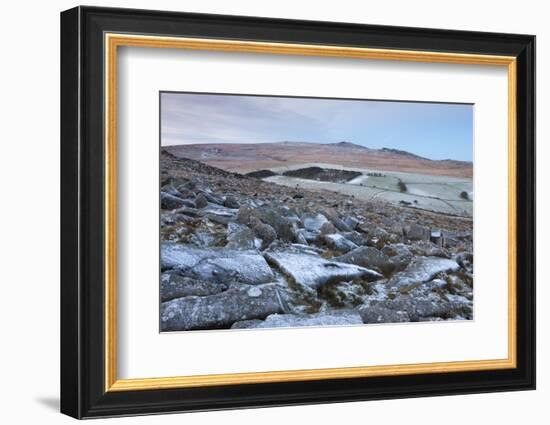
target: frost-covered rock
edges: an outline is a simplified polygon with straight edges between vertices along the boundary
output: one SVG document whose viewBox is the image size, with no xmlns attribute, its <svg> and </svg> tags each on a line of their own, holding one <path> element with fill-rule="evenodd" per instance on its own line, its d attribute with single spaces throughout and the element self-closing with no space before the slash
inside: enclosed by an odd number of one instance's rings
<svg viewBox="0 0 550 425">
<path fill-rule="evenodd" d="M 261 220 L 256 217 L 251 217 L 249 221 L 252 230 L 254 234 L 260 241 L 260 247 L 262 250 L 267 248 L 277 237 L 277 233 L 273 227 L 268 224 L 263 223 Z"/>
<path fill-rule="evenodd" d="M 353 308 L 364 303 L 364 298 L 367 293 L 366 289 L 361 283 L 350 281 L 345 281 L 329 284 L 327 284 L 320 288 L 318 293 L 320 297 L 328 302 L 331 307 L 342 308 Z"/>
<path fill-rule="evenodd" d="M 234 209 L 238 209 L 240 206 L 238 199 L 235 196 L 231 195 L 227 195 L 224 200 L 223 203 L 224 206 L 228 208 Z"/>
<path fill-rule="evenodd" d="M 196 196 L 195 201 L 196 208 L 205 208 L 207 205 L 208 207 L 208 201 L 204 195 L 203 193 L 200 193 Z"/>
<path fill-rule="evenodd" d="M 295 231 L 293 223 L 288 216 L 290 212 L 283 208 L 272 207 L 270 208 L 253 208 L 246 206 L 242 206 L 237 213 L 236 218 L 239 223 L 244 224 L 251 225 L 251 220 L 253 217 L 257 219 L 261 222 L 270 226 L 274 229 L 278 238 L 286 242 L 294 242 L 296 239 Z"/>
<path fill-rule="evenodd" d="M 263 321 L 259 319 L 250 319 L 252 320 L 247 320 L 235 322 L 231 327 L 231 329 L 248 329 L 258 327 L 257 325 L 260 325 Z"/>
<path fill-rule="evenodd" d="M 388 308 L 380 304 L 373 304 L 375 305 L 364 306 L 359 308 L 358 311 L 362 319 L 364 324 L 383 323 L 392 323 L 409 322 L 410 318 L 407 312 L 405 311 L 393 309 Z"/>
<path fill-rule="evenodd" d="M 296 241 L 299 243 L 303 243 L 304 239 L 307 243 L 314 243 L 318 241 L 319 239 L 320 233 L 318 232 L 309 231 L 305 229 L 298 229 L 296 232 Z"/>
<path fill-rule="evenodd" d="M 333 208 L 327 208 L 320 211 L 331 223 L 338 231 L 343 232 L 348 232 L 352 230 L 352 228 L 346 224 L 346 222 L 340 218 L 338 211 Z M 329 233 L 335 233 L 334 231 Z M 327 233 L 329 232 L 324 232 Z"/>
<path fill-rule="evenodd" d="M 201 214 L 199 210 L 193 207 L 189 207 L 185 205 L 173 211 L 177 214 L 182 214 L 187 216 L 196 218 L 201 216 Z"/>
<path fill-rule="evenodd" d="M 314 313 L 315 314 L 274 314 L 269 316 L 263 321 L 258 320 L 238 322 L 233 325 L 231 329 L 256 328 L 270 328 L 293 327 L 320 326 L 332 326 L 359 325 L 363 324 L 362 318 L 358 312 L 353 310 L 337 310 L 337 311 Z"/>
<path fill-rule="evenodd" d="M 432 294 L 426 297 L 421 297 L 410 295 L 401 295 L 394 299 L 382 301 L 376 304 L 375 311 L 383 309 L 406 313 L 410 321 L 416 322 L 428 318 L 438 318 L 451 319 L 455 318 L 470 319 L 473 317 L 472 303 L 464 299 L 458 300 L 445 300 L 436 294 Z M 365 321 L 368 316 L 367 309 L 373 307 L 366 307 L 359 309 Z"/>
<path fill-rule="evenodd" d="M 393 272 L 398 272 L 406 268 L 407 264 L 408 265 L 414 256 L 407 245 L 401 243 L 397 244 L 385 245 L 380 251 L 390 257 L 390 263 L 392 267 L 390 271 Z"/>
<path fill-rule="evenodd" d="M 347 239 L 339 233 L 335 233 L 329 234 L 322 235 L 322 240 L 331 248 L 339 251 L 344 253 L 352 250 L 358 247 L 355 243 Z"/>
<path fill-rule="evenodd" d="M 199 230 L 190 235 L 187 242 L 197 247 L 204 248 L 212 247 L 214 246 L 218 246 L 221 240 L 223 243 L 223 239 L 221 235 L 214 232 L 209 229 L 205 230 Z"/>
<path fill-rule="evenodd" d="M 429 228 L 414 223 L 405 229 L 405 234 L 406 238 L 412 241 L 417 240 L 430 240 L 431 232 Z"/>
<path fill-rule="evenodd" d="M 343 255 L 332 259 L 336 261 L 350 264 L 354 264 L 363 267 L 373 269 L 385 274 L 392 270 L 393 266 L 389 258 L 386 254 L 374 247 L 363 246 L 355 249 Z"/>
<path fill-rule="evenodd" d="M 236 216 L 238 210 L 229 208 L 215 204 L 209 204 L 201 209 L 201 213 L 208 216 L 212 215 L 224 217 L 233 218 Z"/>
<path fill-rule="evenodd" d="M 455 261 L 469 273 L 473 273 L 473 254 L 470 252 L 461 252 L 454 256 Z"/>
<path fill-rule="evenodd" d="M 351 217 L 346 217 L 344 220 L 345 224 L 352 230 L 354 230 L 359 226 L 360 222 L 360 221 L 355 218 L 350 216 Z"/>
<path fill-rule="evenodd" d="M 226 283 L 231 282 L 238 282 L 252 284 L 271 282 L 274 278 L 273 272 L 263 257 L 257 251 L 249 250 L 238 250 L 223 248 L 202 249 L 163 241 L 161 245 L 161 270 L 175 269 L 186 276 L 209 281 Z"/>
<path fill-rule="evenodd" d="M 328 220 L 323 214 L 317 213 L 319 214 L 305 214 L 301 219 L 304 227 L 307 231 L 314 232 L 320 232 L 321 228 L 324 224 L 328 222 Z"/>
<path fill-rule="evenodd" d="M 314 255 L 318 254 L 322 254 L 327 251 L 326 250 L 322 248 L 311 245 L 305 244 L 296 243 L 288 245 L 288 249 L 293 252 L 306 253 L 312 254 Z"/>
<path fill-rule="evenodd" d="M 326 222 L 321 226 L 320 231 L 321 235 L 333 234 L 338 232 L 336 227 L 330 222 Z"/>
<path fill-rule="evenodd" d="M 253 319 L 263 319 L 272 314 L 284 312 L 280 301 L 281 297 L 277 292 L 282 290 L 274 283 L 259 285 L 236 285 L 221 293 L 204 297 L 191 296 L 174 299 L 161 304 L 161 331 L 175 331 L 203 329 L 229 328 L 234 322 Z"/>
<path fill-rule="evenodd" d="M 160 223 L 161 227 L 166 226 L 172 226 L 178 224 L 192 223 L 196 220 L 189 216 L 183 214 L 168 212 L 162 212 L 160 218 Z"/>
<path fill-rule="evenodd" d="M 256 239 L 253 230 L 246 226 L 235 223 L 228 223 L 227 241 L 226 248 L 233 249 L 246 250 L 250 250 L 258 248 Z"/>
<path fill-rule="evenodd" d="M 166 272 L 161 274 L 160 285 L 160 292 L 161 302 L 163 302 L 178 298 L 190 296 L 206 296 L 216 294 L 224 291 L 228 289 L 228 285 L 221 283 L 216 283 L 198 280 L 187 277 L 185 277 L 173 272 Z"/>
<path fill-rule="evenodd" d="M 402 287 L 412 285 L 419 283 L 427 282 L 435 277 L 437 274 L 442 272 L 457 271 L 460 267 L 456 261 L 448 259 L 436 257 L 415 257 L 404 270 L 395 274 L 388 282 L 388 286 L 393 287 Z"/>
<path fill-rule="evenodd" d="M 355 231 L 351 231 L 349 232 L 345 232 L 341 233 L 345 238 L 351 241 L 357 245 L 358 246 L 368 245 L 368 238 L 365 234 Z"/>
<path fill-rule="evenodd" d="M 422 240 L 423 241 L 418 241 L 412 244 L 410 247 L 411 252 L 415 255 L 420 256 L 433 256 L 445 258 L 449 258 L 447 251 L 443 248 L 430 241 Z"/>
<path fill-rule="evenodd" d="M 208 203 L 212 203 L 220 205 L 224 205 L 224 200 L 220 197 L 216 195 L 215 195 L 208 190 L 203 190 L 199 191 L 199 195 L 202 195 Z"/>
<path fill-rule="evenodd" d="M 162 192 L 164 192 L 170 195 L 183 199 L 182 193 L 171 184 L 167 184 L 169 185 L 166 185 L 161 188 Z"/>
<path fill-rule="evenodd" d="M 299 231 L 304 229 L 300 229 L 300 230 L 296 232 L 296 242 L 299 244 L 306 245 L 310 244 L 309 243 L 304 233 L 303 233 Z M 305 230 L 304 231 L 305 233 Z"/>
<path fill-rule="evenodd" d="M 268 260 L 279 268 L 281 272 L 290 277 L 298 284 L 313 288 L 317 288 L 328 283 L 359 278 L 363 278 L 367 280 L 375 280 L 382 277 L 380 274 L 372 270 L 349 264 L 335 262 L 326 260 L 316 255 L 292 252 L 268 252 L 265 255 Z"/>
<path fill-rule="evenodd" d="M 190 206 L 190 204 L 185 200 L 165 192 L 161 192 L 160 195 L 161 209 L 168 209 L 172 210 L 186 206 Z"/>
</svg>

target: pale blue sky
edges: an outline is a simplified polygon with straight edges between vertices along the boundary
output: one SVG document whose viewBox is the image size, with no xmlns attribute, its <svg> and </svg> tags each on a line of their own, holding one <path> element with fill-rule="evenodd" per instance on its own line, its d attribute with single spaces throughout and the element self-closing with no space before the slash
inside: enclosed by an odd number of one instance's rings
<svg viewBox="0 0 550 425">
<path fill-rule="evenodd" d="M 346 141 L 372 148 L 386 147 L 404 150 L 432 159 L 451 159 L 471 161 L 473 152 L 473 105 L 453 104 L 305 98 L 177 93 L 161 93 L 161 142 L 163 146 L 171 145 L 201 143 L 253 143 L 291 141 L 326 143 Z"/>
</svg>

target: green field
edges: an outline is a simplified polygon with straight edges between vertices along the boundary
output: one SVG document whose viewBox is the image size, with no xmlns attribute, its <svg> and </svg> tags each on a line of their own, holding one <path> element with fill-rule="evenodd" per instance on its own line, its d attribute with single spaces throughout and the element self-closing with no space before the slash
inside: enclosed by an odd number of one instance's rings
<svg viewBox="0 0 550 425">
<path fill-rule="evenodd" d="M 281 167 L 273 168 L 272 171 L 279 173 L 292 169 L 296 169 L 317 166 L 325 168 L 345 169 L 362 172 L 362 175 L 346 183 L 338 183 L 324 182 L 284 176 L 273 176 L 265 179 L 265 181 L 291 187 L 302 187 L 306 189 L 328 190 L 350 195 L 366 200 L 375 199 L 384 200 L 399 205 L 414 208 L 418 208 L 436 212 L 467 217 L 471 217 L 473 213 L 473 180 L 454 177 L 438 176 L 423 174 L 361 169 L 345 167 L 332 164 L 315 163 L 313 164 L 303 164 L 290 167 Z M 401 192 L 399 184 L 400 180 L 406 187 L 406 192 Z M 464 199 L 460 194 L 465 191 L 468 195 L 468 199 Z"/>
</svg>

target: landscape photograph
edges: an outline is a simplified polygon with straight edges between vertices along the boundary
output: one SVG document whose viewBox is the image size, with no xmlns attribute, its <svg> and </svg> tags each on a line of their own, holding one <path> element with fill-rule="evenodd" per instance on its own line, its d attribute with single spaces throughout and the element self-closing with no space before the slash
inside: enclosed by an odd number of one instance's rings
<svg viewBox="0 0 550 425">
<path fill-rule="evenodd" d="M 344 326 L 421 322 L 465 321 L 474 319 L 473 222 L 473 104 L 179 92 L 160 92 L 160 276 L 160 332 Z"/>
</svg>

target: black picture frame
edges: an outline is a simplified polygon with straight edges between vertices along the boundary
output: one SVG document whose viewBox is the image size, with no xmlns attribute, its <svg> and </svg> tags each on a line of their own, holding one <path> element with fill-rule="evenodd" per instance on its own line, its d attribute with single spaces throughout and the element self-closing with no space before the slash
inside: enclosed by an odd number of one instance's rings
<svg viewBox="0 0 550 425">
<path fill-rule="evenodd" d="M 78 7 L 61 12 L 61 412 L 76 418 L 83 418 L 305 404 L 535 389 L 535 36 L 526 35 L 443 30 L 247 17 L 88 7 Z M 513 369 L 287 382 L 112 392 L 105 392 L 104 289 L 104 165 L 104 36 L 106 32 L 130 33 L 287 43 L 305 43 L 322 45 L 514 56 L 517 60 L 517 366 Z"/>
</svg>

